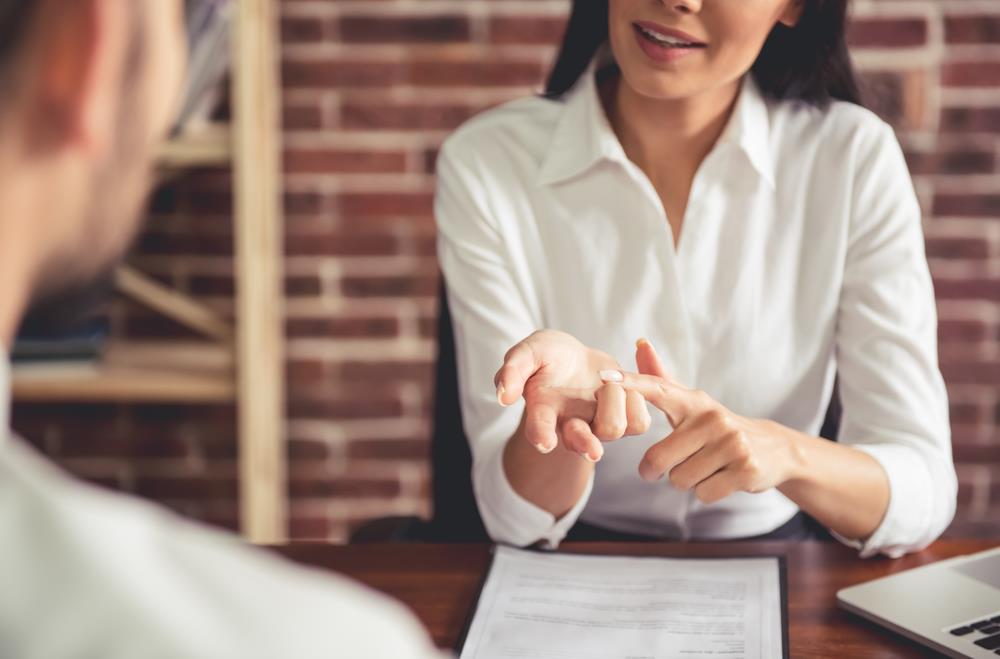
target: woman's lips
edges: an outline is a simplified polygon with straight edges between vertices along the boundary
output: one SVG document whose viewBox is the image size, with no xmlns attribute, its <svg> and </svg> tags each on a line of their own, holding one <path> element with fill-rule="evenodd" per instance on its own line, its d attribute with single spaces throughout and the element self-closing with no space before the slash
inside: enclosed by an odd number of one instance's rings
<svg viewBox="0 0 1000 659">
<path fill-rule="evenodd" d="M 706 44 L 695 40 L 685 33 L 647 22 L 633 23 L 634 30 L 638 44 L 648 57 L 658 62 L 674 62 L 704 49 Z"/>
</svg>

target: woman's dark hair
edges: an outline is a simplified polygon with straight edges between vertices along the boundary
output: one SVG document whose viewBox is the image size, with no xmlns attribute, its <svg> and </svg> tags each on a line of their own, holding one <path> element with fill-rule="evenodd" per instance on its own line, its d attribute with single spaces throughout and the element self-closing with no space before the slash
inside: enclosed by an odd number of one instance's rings
<svg viewBox="0 0 1000 659">
<path fill-rule="evenodd" d="M 803 13 L 795 28 L 777 24 L 767 39 L 751 71 L 763 94 L 780 99 L 795 99 L 823 107 L 832 100 L 840 100 L 862 105 L 861 93 L 847 49 L 846 32 L 848 0 L 804 0 Z M 608 0 L 575 0 L 561 48 L 546 85 L 545 96 L 556 99 L 562 97 L 584 73 L 600 47 L 607 41 L 609 31 Z"/>
</svg>

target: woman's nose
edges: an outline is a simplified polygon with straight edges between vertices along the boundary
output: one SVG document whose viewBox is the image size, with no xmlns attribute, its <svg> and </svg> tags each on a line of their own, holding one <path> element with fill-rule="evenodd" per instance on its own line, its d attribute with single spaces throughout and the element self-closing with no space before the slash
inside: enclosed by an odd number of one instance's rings
<svg viewBox="0 0 1000 659">
<path fill-rule="evenodd" d="M 661 0 L 662 4 L 666 7 L 678 13 L 687 14 L 697 13 L 701 10 L 702 4 L 702 0 Z"/>
</svg>

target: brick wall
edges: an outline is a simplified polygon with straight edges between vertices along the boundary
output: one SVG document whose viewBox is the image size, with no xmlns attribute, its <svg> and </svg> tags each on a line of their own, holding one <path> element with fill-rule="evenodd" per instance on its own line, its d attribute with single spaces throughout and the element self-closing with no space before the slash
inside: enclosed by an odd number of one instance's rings
<svg viewBox="0 0 1000 659">
<path fill-rule="evenodd" d="M 431 213 L 435 148 L 449 131 L 477 111 L 536 90 L 554 53 L 569 2 L 563 0 L 283 0 L 282 11 L 285 135 L 290 484 L 293 537 L 343 541 L 356 523 L 376 515 L 429 513 L 427 453 L 437 278 Z M 926 215 L 927 245 L 939 297 L 942 365 L 951 394 L 955 452 L 961 486 L 956 534 L 1000 534 L 1000 176 L 1000 4 L 994 0 L 857 0 L 852 35 L 855 58 L 872 94 L 872 106 L 898 128 Z M 229 526 L 235 525 L 235 452 L 232 409 L 141 406 L 62 407 L 56 410 L 20 406 L 17 425 L 72 470 L 88 478 L 157 499 L 191 515 Z M 153 203 L 154 218 L 133 259 L 140 267 L 229 311 L 232 287 L 227 173 L 203 170 L 157 193 Z M 115 315 L 119 332 L 163 335 L 177 330 L 138 310 L 120 304 Z"/>
</svg>

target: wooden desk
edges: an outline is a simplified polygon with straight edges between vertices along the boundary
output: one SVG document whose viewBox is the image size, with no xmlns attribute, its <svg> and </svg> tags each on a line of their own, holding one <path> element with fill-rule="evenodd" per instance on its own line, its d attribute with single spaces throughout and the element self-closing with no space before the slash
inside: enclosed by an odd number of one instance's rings
<svg viewBox="0 0 1000 659">
<path fill-rule="evenodd" d="M 963 540 L 941 540 L 922 552 L 896 560 L 881 558 L 860 560 L 854 551 L 837 543 L 810 542 L 617 544 L 613 543 L 568 543 L 562 546 L 567 550 L 594 553 L 675 556 L 707 556 L 785 554 L 788 562 L 790 657 L 894 658 L 927 656 L 931 653 L 913 642 L 837 608 L 834 594 L 842 587 L 954 556 L 983 550 L 996 546 L 999 542 Z M 415 544 L 338 546 L 317 544 L 293 544 L 275 549 L 295 561 L 343 573 L 402 600 L 416 612 L 441 647 L 453 647 L 462 628 L 486 566 L 489 548 L 485 545 L 439 545 Z"/>
</svg>

